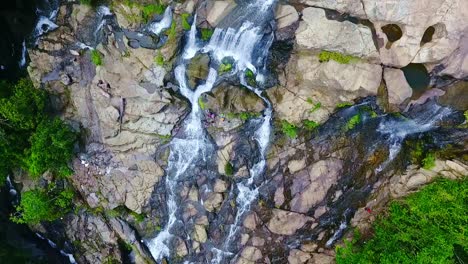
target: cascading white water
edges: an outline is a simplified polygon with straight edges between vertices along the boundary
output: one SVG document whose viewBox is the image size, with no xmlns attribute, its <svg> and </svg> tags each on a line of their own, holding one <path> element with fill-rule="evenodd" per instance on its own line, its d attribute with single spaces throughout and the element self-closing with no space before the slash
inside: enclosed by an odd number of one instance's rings
<svg viewBox="0 0 468 264">
<path fill-rule="evenodd" d="M 172 23 L 172 10 L 170 6 L 168 6 L 165 11 L 163 17 L 161 21 L 151 23 L 148 27 L 148 31 L 152 32 L 153 34 L 158 35 L 164 30 L 170 28 Z"/>
<path fill-rule="evenodd" d="M 208 154 L 208 150 L 212 148 L 203 128 L 201 118 L 200 107 L 198 103 L 199 98 L 202 94 L 211 90 L 216 80 L 217 75 L 217 71 L 211 67 L 205 84 L 199 86 L 193 91 L 187 86 L 186 71 L 186 67 L 187 59 L 184 59 L 174 70 L 176 80 L 178 81 L 181 94 L 189 100 L 192 106 L 191 112 L 183 124 L 180 133 L 186 137 L 182 138 L 176 137 L 170 143 L 171 150 L 168 162 L 167 174 L 165 183 L 167 194 L 167 208 L 169 216 L 168 221 L 164 229 L 154 238 L 146 242 L 149 248 L 153 257 L 158 260 L 165 256 L 169 256 L 170 250 L 168 244 L 172 238 L 171 229 L 177 221 L 176 215 L 178 206 L 176 200 L 177 194 L 176 192 L 177 184 L 180 178 L 199 157 L 206 158 Z M 184 53 L 191 52 L 195 43 L 196 34 L 192 34 L 195 29 L 193 24 L 189 39 L 188 44 L 184 49 Z M 185 58 L 191 58 L 190 56 Z"/>
<path fill-rule="evenodd" d="M 59 251 L 62 256 L 67 257 L 69 261 L 71 264 L 75 264 L 77 263 L 73 255 L 65 252 L 64 250 L 59 249 Z M 37 237 L 43 240 L 46 240 L 50 246 L 51 247 L 55 249 L 58 249 L 57 244 L 52 241 L 49 239 L 44 237 L 38 233 L 35 233 Z"/>
<path fill-rule="evenodd" d="M 24 67 L 26 64 L 26 43 L 27 42 L 23 41 L 22 46 L 21 58 L 19 64 L 20 68 Z"/>
<path fill-rule="evenodd" d="M 397 156 L 401 149 L 404 139 L 409 135 L 428 131 L 432 129 L 436 124 L 439 121 L 453 113 L 452 108 L 444 107 L 434 104 L 428 112 L 419 115 L 414 119 L 402 121 L 400 120 L 381 121 L 377 130 L 381 135 L 388 135 L 387 141 L 389 146 L 389 158 L 376 169 L 377 173 L 381 171 Z"/>
<path fill-rule="evenodd" d="M 235 222 L 231 226 L 225 242 L 221 248 L 212 248 L 215 253 L 214 263 L 221 263 L 224 257 L 233 254 L 227 251 L 240 226 L 242 219 L 249 210 L 252 203 L 258 196 L 258 188 L 253 182 L 264 172 L 266 165 L 266 160 L 265 156 L 270 137 L 272 112 L 271 105 L 267 98 L 262 95 L 261 91 L 248 85 L 244 76 L 245 69 L 249 69 L 254 73 L 258 71 L 254 64 L 259 61 L 264 63 L 273 39 L 262 43 L 262 27 L 249 21 L 244 21 L 239 29 L 230 28 L 222 29 L 216 29 L 211 39 L 205 47 L 201 47 L 196 38 L 196 17 L 195 15 L 180 61 L 174 71 L 175 77 L 179 84 L 180 93 L 190 101 L 192 107 L 191 112 L 183 123 L 178 135 L 183 135 L 183 138 L 176 136 L 170 143 L 171 152 L 169 156 L 167 172 L 165 183 L 167 194 L 167 208 L 169 217 L 166 226 L 155 238 L 146 241 L 147 245 L 155 259 L 159 260 L 170 254 L 171 229 L 177 221 L 177 191 L 178 182 L 184 174 L 191 167 L 200 159 L 206 160 L 211 155 L 213 148 L 202 125 L 202 117 L 198 100 L 202 94 L 211 91 L 217 79 L 218 73 L 214 68 L 210 68 L 206 82 L 192 90 L 187 86 L 186 67 L 187 63 L 199 52 L 208 53 L 212 59 L 212 65 L 219 65 L 224 58 L 232 58 L 236 66 L 234 70 L 239 76 L 242 84 L 252 90 L 264 101 L 267 106 L 263 116 L 257 120 L 258 128 L 255 132 L 253 138 L 257 143 L 261 158 L 250 170 L 250 177 L 237 185 L 238 193 L 236 203 L 238 208 Z M 252 10 L 260 9 L 263 14 L 271 9 L 275 0 L 256 1 L 248 6 Z M 253 61 L 255 48 L 262 51 L 257 61 Z M 266 65 L 257 65 L 263 68 Z"/>
<path fill-rule="evenodd" d="M 107 21 L 105 18 L 107 16 L 111 16 L 112 14 L 109 8 L 105 6 L 99 6 L 97 14 L 98 12 L 99 20 L 101 21 L 98 25 L 95 31 L 94 32 L 95 37 L 96 35 L 103 27 L 105 25 Z"/>
</svg>

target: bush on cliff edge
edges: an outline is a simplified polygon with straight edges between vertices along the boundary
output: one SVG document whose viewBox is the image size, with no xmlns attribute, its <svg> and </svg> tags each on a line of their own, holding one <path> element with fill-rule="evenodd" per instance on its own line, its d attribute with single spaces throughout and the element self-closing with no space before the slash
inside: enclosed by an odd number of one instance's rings
<svg viewBox="0 0 468 264">
<path fill-rule="evenodd" d="M 375 222 L 373 237 L 367 241 L 363 241 L 358 238 L 350 242 L 345 242 L 345 247 L 337 247 L 337 255 L 336 260 L 338 264 L 371 263 L 382 263 L 386 264 L 401 263 L 464 263 L 459 260 L 468 258 L 468 178 L 456 181 L 440 179 L 417 192 L 400 201 L 395 201 L 390 204 L 387 217 L 382 217 Z"/>
</svg>

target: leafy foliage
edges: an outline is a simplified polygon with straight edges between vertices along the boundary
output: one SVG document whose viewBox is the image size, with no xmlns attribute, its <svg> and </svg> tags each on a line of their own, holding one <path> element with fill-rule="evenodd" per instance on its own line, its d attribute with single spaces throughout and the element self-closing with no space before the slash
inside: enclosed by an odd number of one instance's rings
<svg viewBox="0 0 468 264">
<path fill-rule="evenodd" d="M 24 192 L 22 195 L 20 204 L 16 209 L 16 213 L 11 218 L 12 222 L 19 223 L 35 224 L 43 221 L 53 221 L 61 217 L 70 211 L 74 194 L 71 190 L 61 190 L 53 185 L 46 190 L 37 189 Z"/>
<path fill-rule="evenodd" d="M 7 122 L 3 121 L 13 127 L 23 130 L 33 130 L 42 119 L 44 114 L 46 95 L 44 91 L 35 88 L 30 80 L 26 79 L 22 79 L 13 87 L 11 96 L 0 98 L 0 118 L 1 116 L 0 122 L 6 118 Z"/>
<path fill-rule="evenodd" d="M 424 188 L 420 191 L 409 196 L 404 201 L 395 201 L 390 204 L 388 216 L 379 218 L 374 225 L 374 236 L 364 243 L 359 238 L 351 242 L 346 242 L 344 247 L 338 247 L 336 260 L 338 264 L 371 263 L 382 263 L 386 264 L 401 263 L 464 263 L 457 261 L 466 257 L 468 249 L 467 229 L 468 225 L 468 177 L 458 181 L 453 181 L 445 179 L 440 179 Z"/>
<path fill-rule="evenodd" d="M 0 100 L 0 170 L 1 184 L 4 184 L 4 178 L 15 168 L 21 167 L 27 170 L 32 176 L 36 176 L 48 170 L 63 176 L 71 173 L 66 164 L 72 158 L 72 152 L 76 136 L 67 125 L 58 119 L 51 122 L 45 112 L 45 106 L 47 95 L 44 90 L 34 88 L 30 80 L 22 79 L 16 85 L 2 83 L 3 94 Z"/>
<path fill-rule="evenodd" d="M 91 53 L 91 59 L 94 65 L 98 66 L 102 65 L 102 58 L 100 53 L 96 50 L 92 50 Z"/>
<path fill-rule="evenodd" d="M 294 125 L 285 120 L 282 120 L 281 123 L 281 129 L 283 133 L 284 134 L 288 136 L 289 138 L 293 139 L 297 137 L 298 132 L 298 128 Z"/>
<path fill-rule="evenodd" d="M 38 176 L 50 169 L 58 175 L 61 176 L 68 176 L 72 173 L 68 167 L 67 162 L 73 157 L 73 148 L 76 138 L 76 134 L 66 125 L 59 119 L 57 118 L 51 121 L 45 119 L 37 128 L 36 132 L 31 137 L 31 148 L 28 152 L 26 160 L 26 166 L 29 172 L 33 176 Z"/>
<path fill-rule="evenodd" d="M 358 58 L 350 55 L 345 55 L 341 53 L 337 52 L 327 51 L 321 51 L 318 56 L 320 62 L 327 62 L 331 60 L 335 61 L 341 64 L 348 64 L 354 61 L 358 60 Z"/>
</svg>

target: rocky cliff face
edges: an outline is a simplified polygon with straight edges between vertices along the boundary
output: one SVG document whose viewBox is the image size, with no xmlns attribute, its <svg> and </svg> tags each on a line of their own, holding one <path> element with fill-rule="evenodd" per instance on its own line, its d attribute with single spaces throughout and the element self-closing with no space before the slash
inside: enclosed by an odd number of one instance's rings
<svg viewBox="0 0 468 264">
<path fill-rule="evenodd" d="M 78 263 L 102 263 L 113 260 L 118 262 L 153 263 L 167 260 L 154 259 L 146 243 L 159 234 L 168 221 L 168 197 L 172 194 L 177 202 L 176 225 L 171 231 L 170 252 L 164 259 L 182 263 L 186 260 L 202 263 L 216 260 L 216 248 L 226 240 L 241 208 L 237 198 L 242 194 L 238 186 L 253 173 L 262 156 L 254 133 L 270 105 L 264 103 L 264 95 L 270 100 L 274 118 L 272 135 L 266 156 L 266 169 L 254 182 L 259 194 L 242 218 L 224 260 L 239 263 L 333 263 L 333 245 L 343 234 L 349 222 L 355 226 L 363 226 L 370 217 L 362 208 L 383 206 L 390 197 L 398 197 L 416 189 L 439 174 L 452 178 L 465 176 L 467 172 L 466 157 L 451 155 L 467 149 L 466 129 L 456 127 L 464 121 L 459 111 L 468 109 L 466 97 L 468 70 L 467 13 L 468 1 L 452 0 L 439 3 L 432 1 L 364 1 L 293 0 L 275 7 L 275 18 L 269 21 L 264 34 L 274 33 L 273 44 L 266 57 L 269 73 L 264 79 L 249 77 L 245 84 L 218 69 L 219 80 L 211 92 L 203 94 L 197 102 L 203 113 L 203 125 L 215 149 L 206 155 L 208 160 L 190 171 L 190 176 L 178 182 L 177 193 L 171 193 L 164 184 L 173 137 L 181 137 L 179 132 L 192 107 L 181 91 L 174 67 L 186 56 L 184 47 L 190 45 L 189 29 L 196 14 L 199 40 L 213 28 L 234 28 L 240 11 L 249 1 L 213 1 L 189 0 L 182 3 L 163 1 L 170 8 L 163 14 L 145 17 L 144 2 L 129 5 L 118 1 L 110 1 L 107 7 L 93 7 L 66 1 L 59 7 L 56 23 L 59 27 L 40 38 L 36 47 L 29 50 L 31 62 L 27 70 L 37 86 L 48 90 L 54 95 L 53 108 L 82 134 L 71 180 L 80 197 L 76 202 L 75 212 L 58 223 L 42 226 L 41 230 L 57 241 L 67 241 Z M 424 170 L 415 165 L 409 167 L 407 141 L 423 138 L 430 138 L 429 148 L 435 150 L 450 147 L 450 154 L 442 154 L 434 169 Z M 215 56 L 192 57 L 186 75 L 192 88 L 207 81 Z M 418 90 L 411 86 L 415 81 L 409 64 L 422 64 L 430 84 Z M 257 93 L 247 89 L 255 83 L 262 83 L 266 91 Z M 236 58 L 231 62 L 223 62 L 224 67 L 238 67 Z M 406 110 L 405 118 L 387 113 Z M 440 107 L 435 101 L 453 108 Z"/>
</svg>

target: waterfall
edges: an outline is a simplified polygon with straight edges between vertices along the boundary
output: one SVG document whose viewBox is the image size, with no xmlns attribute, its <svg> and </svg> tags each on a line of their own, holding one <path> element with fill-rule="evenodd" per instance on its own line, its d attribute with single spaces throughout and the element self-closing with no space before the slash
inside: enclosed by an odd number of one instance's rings
<svg viewBox="0 0 468 264">
<path fill-rule="evenodd" d="M 191 102 L 191 112 L 183 122 L 181 128 L 169 144 L 170 150 L 165 180 L 167 209 L 168 218 L 165 226 L 161 232 L 154 238 L 147 240 L 146 243 L 153 257 L 158 261 L 165 257 L 170 255 L 171 241 L 173 237 L 172 229 L 177 222 L 178 200 L 178 192 L 179 182 L 201 161 L 206 162 L 214 151 L 214 147 L 209 138 L 202 123 L 202 113 L 198 101 L 201 95 L 212 90 L 218 78 L 217 68 L 225 58 L 232 58 L 235 64 L 235 72 L 243 85 L 257 94 L 265 103 L 267 107 L 262 116 L 252 121 L 257 123 L 257 128 L 253 135 L 260 152 L 260 160 L 250 168 L 250 177 L 237 184 L 238 195 L 236 199 L 237 211 L 234 224 L 230 228 L 224 243 L 218 248 L 214 247 L 210 250 L 215 253 L 212 263 L 221 263 L 224 257 L 234 255 L 229 249 L 245 215 L 250 209 L 252 203 L 258 197 L 259 187 L 254 184 L 256 179 L 264 173 L 266 165 L 266 152 L 270 140 L 272 111 L 271 105 L 268 99 L 262 95 L 262 90 L 248 85 L 245 79 L 245 71 L 248 69 L 255 73 L 260 69 L 266 69 L 266 57 L 273 40 L 270 34 L 265 42 L 263 30 L 267 25 L 269 17 L 272 18 L 274 0 L 262 0 L 244 6 L 245 10 L 243 18 L 251 17 L 251 21 L 246 19 L 238 28 L 216 28 L 210 41 L 204 45 L 197 40 L 196 17 L 195 15 L 181 56 L 175 68 L 174 73 L 182 95 Z M 189 88 L 186 74 L 187 66 L 191 59 L 199 52 L 209 54 L 212 59 L 208 75 L 204 84 Z M 153 28 L 153 33 L 160 32 L 160 28 Z M 164 18 L 158 25 L 163 24 Z"/>
<path fill-rule="evenodd" d="M 26 43 L 27 42 L 23 41 L 22 46 L 21 58 L 19 64 L 20 68 L 23 68 L 26 64 L 26 51 L 27 53 L 26 47 Z"/>
<path fill-rule="evenodd" d="M 148 26 L 147 30 L 152 33 L 156 35 L 158 35 L 163 31 L 166 29 L 170 28 L 172 23 L 172 10 L 170 6 L 168 6 L 165 11 L 162 19 L 158 22 L 153 22 Z"/>
<path fill-rule="evenodd" d="M 48 242 L 49 246 L 55 249 L 58 249 L 61 255 L 68 258 L 70 264 L 75 264 L 77 263 L 73 255 L 65 252 L 64 250 L 59 249 L 55 243 L 49 239 L 45 237 L 44 237 L 38 233 L 35 233 L 37 237 Z"/>
<path fill-rule="evenodd" d="M 183 58 L 187 60 L 193 58 L 195 55 L 199 50 L 199 48 L 196 41 L 196 37 L 197 31 L 196 27 L 197 15 L 195 15 L 194 18 L 190 31 L 189 36 L 188 42 L 184 51 Z"/>
<path fill-rule="evenodd" d="M 381 135 L 387 136 L 386 142 L 387 141 L 389 148 L 389 158 L 375 170 L 379 172 L 386 168 L 391 161 L 397 156 L 401 149 L 403 141 L 407 136 L 412 134 L 426 132 L 435 127 L 437 123 L 453 113 L 452 109 L 448 107 L 443 107 L 436 104 L 433 104 L 430 108 L 423 113 L 420 113 L 415 119 L 403 120 L 387 120 L 383 119 L 377 130 Z"/>
<path fill-rule="evenodd" d="M 33 38 L 36 38 L 50 31 L 54 30 L 59 27 L 54 23 L 58 13 L 58 2 L 56 1 L 45 1 L 41 4 L 45 5 L 41 8 L 36 8 L 36 13 L 38 17 L 38 21 L 34 30 L 33 34 Z"/>
</svg>

